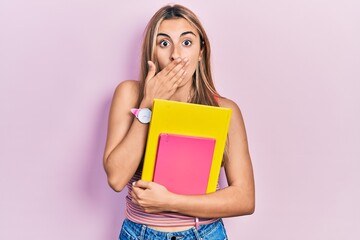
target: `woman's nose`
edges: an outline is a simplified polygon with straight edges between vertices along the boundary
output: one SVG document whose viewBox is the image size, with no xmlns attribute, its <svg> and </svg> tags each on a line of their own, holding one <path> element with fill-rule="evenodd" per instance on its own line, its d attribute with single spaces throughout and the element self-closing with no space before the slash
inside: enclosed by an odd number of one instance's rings
<svg viewBox="0 0 360 240">
<path fill-rule="evenodd" d="M 172 50 L 171 57 L 170 56 L 171 60 L 174 60 L 180 57 L 180 53 L 178 47 L 174 46 Z"/>
</svg>

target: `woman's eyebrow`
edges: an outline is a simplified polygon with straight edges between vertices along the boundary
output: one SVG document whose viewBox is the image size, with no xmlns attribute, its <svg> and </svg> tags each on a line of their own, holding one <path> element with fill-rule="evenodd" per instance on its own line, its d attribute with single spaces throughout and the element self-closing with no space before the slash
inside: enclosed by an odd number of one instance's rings
<svg viewBox="0 0 360 240">
<path fill-rule="evenodd" d="M 191 31 L 188 31 L 181 33 L 180 36 L 185 36 L 183 35 L 191 34 L 195 36 L 196 38 L 196 34 Z M 164 33 L 161 33 L 161 32 L 157 34 L 157 37 L 162 36 L 169 38 L 171 38 L 168 34 Z"/>
<path fill-rule="evenodd" d="M 196 38 L 196 34 L 194 32 L 190 31 L 185 31 L 187 32 L 183 32 L 180 36 L 185 36 L 183 35 L 191 34 L 195 36 Z"/>
<path fill-rule="evenodd" d="M 159 33 L 158 32 L 157 37 L 161 36 L 165 36 L 165 37 L 169 38 L 171 37 L 167 34 L 163 33 Z"/>
</svg>

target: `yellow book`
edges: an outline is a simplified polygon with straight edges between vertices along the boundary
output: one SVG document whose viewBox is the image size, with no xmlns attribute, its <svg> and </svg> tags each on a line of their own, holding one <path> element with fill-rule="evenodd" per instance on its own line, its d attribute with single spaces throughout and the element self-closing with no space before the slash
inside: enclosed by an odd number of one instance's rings
<svg viewBox="0 0 360 240">
<path fill-rule="evenodd" d="M 158 148 L 159 138 L 160 134 L 174 134 L 186 136 L 212 138 L 216 141 L 215 143 L 213 156 L 206 193 L 215 192 L 217 185 L 221 167 L 231 116 L 231 109 L 197 104 L 179 102 L 159 99 L 155 99 L 153 105 L 152 114 L 146 146 L 142 175 L 142 180 L 153 181 L 156 158 Z"/>
</svg>

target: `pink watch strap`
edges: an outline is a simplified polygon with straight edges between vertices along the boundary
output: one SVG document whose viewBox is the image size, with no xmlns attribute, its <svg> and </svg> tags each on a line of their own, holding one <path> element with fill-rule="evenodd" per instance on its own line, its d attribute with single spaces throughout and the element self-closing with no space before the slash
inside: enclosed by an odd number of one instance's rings
<svg viewBox="0 0 360 240">
<path fill-rule="evenodd" d="M 139 111 L 139 109 L 135 108 L 133 108 L 130 110 L 136 117 Z"/>
</svg>

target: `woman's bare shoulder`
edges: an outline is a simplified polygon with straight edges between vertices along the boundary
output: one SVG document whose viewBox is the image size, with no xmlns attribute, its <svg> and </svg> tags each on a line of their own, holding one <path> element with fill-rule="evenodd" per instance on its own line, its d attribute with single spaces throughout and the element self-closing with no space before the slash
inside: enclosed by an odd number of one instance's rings
<svg viewBox="0 0 360 240">
<path fill-rule="evenodd" d="M 138 93 L 139 89 L 139 81 L 135 80 L 125 80 L 118 84 L 115 91 L 118 92 L 130 92 L 131 94 L 136 93 Z"/>
<path fill-rule="evenodd" d="M 233 110 L 240 111 L 239 106 L 238 108 L 237 102 L 236 104 L 233 100 L 223 97 L 222 97 L 218 99 L 218 102 L 220 107 L 229 108 Z"/>
<path fill-rule="evenodd" d="M 232 99 L 225 98 L 221 97 L 223 98 L 219 98 L 219 105 L 220 107 L 229 108 L 232 110 L 232 118 L 234 122 L 238 122 L 239 123 L 244 124 L 243 121 L 243 117 L 240 109 L 238 105 L 235 101 L 231 100 Z"/>
<path fill-rule="evenodd" d="M 128 107 L 129 106 L 135 107 L 137 103 L 138 99 L 139 91 L 139 82 L 135 80 L 125 80 L 118 84 L 115 90 L 113 97 L 113 105 Z"/>
</svg>

